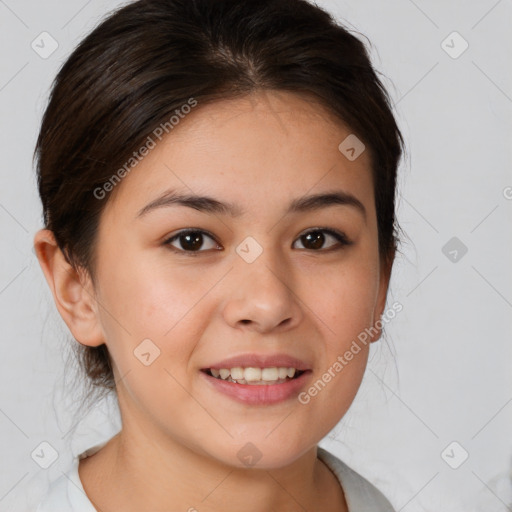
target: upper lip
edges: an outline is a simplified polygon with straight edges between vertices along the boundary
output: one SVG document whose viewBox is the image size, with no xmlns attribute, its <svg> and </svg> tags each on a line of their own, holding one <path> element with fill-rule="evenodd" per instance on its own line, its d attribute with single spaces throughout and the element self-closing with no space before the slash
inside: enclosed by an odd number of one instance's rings
<svg viewBox="0 0 512 512">
<path fill-rule="evenodd" d="M 279 367 L 291 367 L 303 371 L 308 370 L 312 367 L 307 363 L 297 358 L 286 354 L 246 354 L 231 357 L 215 363 L 203 369 L 228 369 L 237 367 L 241 367 L 245 368 L 250 367 L 260 368 Z"/>
</svg>

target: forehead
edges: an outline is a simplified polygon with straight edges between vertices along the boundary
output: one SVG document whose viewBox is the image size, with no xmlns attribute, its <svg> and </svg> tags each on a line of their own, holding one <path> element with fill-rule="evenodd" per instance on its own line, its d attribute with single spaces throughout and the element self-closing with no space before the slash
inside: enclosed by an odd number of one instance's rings
<svg viewBox="0 0 512 512">
<path fill-rule="evenodd" d="M 263 204 L 288 202 L 304 194 L 318 192 L 328 188 L 341 188 L 355 195 L 371 209 L 373 201 L 373 184 L 369 151 L 364 151 L 352 162 L 339 149 L 340 144 L 351 135 L 351 130 L 310 96 L 278 91 L 265 91 L 234 99 L 224 100 L 203 105 L 199 104 L 159 140 L 153 136 L 155 144 L 114 189 L 115 193 L 106 208 L 123 214 L 138 211 L 148 202 L 169 188 L 185 193 L 204 194 L 221 198 L 231 203 L 244 205 L 243 210 L 260 209 Z"/>
</svg>

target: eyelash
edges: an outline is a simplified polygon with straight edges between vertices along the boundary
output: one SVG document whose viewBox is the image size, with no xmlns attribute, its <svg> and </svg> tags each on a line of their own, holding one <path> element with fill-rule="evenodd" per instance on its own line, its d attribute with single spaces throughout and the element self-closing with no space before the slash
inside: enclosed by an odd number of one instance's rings
<svg viewBox="0 0 512 512">
<path fill-rule="evenodd" d="M 198 233 L 205 234 L 209 237 L 216 243 L 220 245 L 212 234 L 207 231 L 200 229 L 186 229 L 181 231 L 164 241 L 163 244 L 169 247 L 172 251 L 176 253 L 194 257 L 199 256 L 200 253 L 209 252 L 204 250 L 192 251 L 188 251 L 174 247 L 170 244 L 181 237 L 190 234 L 196 234 Z M 316 252 L 329 252 L 343 249 L 345 247 L 353 244 L 344 233 L 330 228 L 319 228 L 310 229 L 304 232 L 301 237 L 311 233 L 322 232 L 332 236 L 341 244 L 328 249 L 318 249 L 320 250 L 309 249 L 309 251 Z"/>
</svg>

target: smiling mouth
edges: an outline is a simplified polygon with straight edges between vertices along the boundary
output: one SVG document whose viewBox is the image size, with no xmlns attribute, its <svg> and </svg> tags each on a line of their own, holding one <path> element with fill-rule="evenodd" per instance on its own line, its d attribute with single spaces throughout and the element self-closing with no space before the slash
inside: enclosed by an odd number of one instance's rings
<svg viewBox="0 0 512 512">
<path fill-rule="evenodd" d="M 250 385 L 270 385 L 281 384 L 296 379 L 302 375 L 305 371 L 298 370 L 292 367 L 279 367 L 263 368 L 247 367 L 245 368 L 239 367 L 227 369 L 215 369 L 211 368 L 200 370 L 208 375 L 217 379 L 237 384 Z"/>
</svg>

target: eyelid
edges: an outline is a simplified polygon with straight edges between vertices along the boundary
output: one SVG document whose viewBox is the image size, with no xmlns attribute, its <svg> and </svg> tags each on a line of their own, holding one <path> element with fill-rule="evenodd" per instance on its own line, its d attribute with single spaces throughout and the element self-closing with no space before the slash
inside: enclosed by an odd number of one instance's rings
<svg viewBox="0 0 512 512">
<path fill-rule="evenodd" d="M 205 235 L 207 235 L 219 245 L 220 245 L 216 238 L 212 233 L 205 229 L 201 228 L 186 228 L 181 230 L 180 230 L 174 234 L 166 237 L 163 243 L 165 245 L 169 244 L 176 239 L 182 236 L 193 233 L 199 233 Z M 183 252 L 194 252 L 192 251 L 180 251 Z M 198 252 L 206 252 L 204 251 L 195 251 Z"/>
<path fill-rule="evenodd" d="M 189 227 L 190 228 L 185 228 L 180 230 L 166 238 L 166 240 L 164 243 L 177 237 L 180 236 L 192 233 L 198 233 L 206 234 L 216 241 L 216 237 L 209 231 L 203 228 L 199 228 Z"/>
<path fill-rule="evenodd" d="M 344 232 L 333 228 L 319 226 L 317 227 L 309 228 L 298 236 L 302 236 L 310 232 L 319 231 L 325 232 L 329 234 L 345 245 L 352 245 L 353 243 Z M 322 251 L 317 251 L 320 252 Z"/>
<path fill-rule="evenodd" d="M 327 233 L 336 239 L 340 245 L 326 249 L 314 250 L 310 250 L 311 252 L 324 253 L 342 249 L 344 247 L 352 245 L 354 242 L 350 240 L 344 232 L 333 228 L 318 226 L 314 227 L 308 228 L 299 234 L 295 240 L 311 232 L 319 231 Z M 163 245 L 167 246 L 174 252 L 190 256 L 197 256 L 200 254 L 210 252 L 205 250 L 193 251 L 187 251 L 173 247 L 170 243 L 182 236 L 192 233 L 199 233 L 208 235 L 217 245 L 220 245 L 215 236 L 207 230 L 202 228 L 185 228 L 172 235 L 164 240 Z M 302 249 L 307 251 L 309 249 Z"/>
<path fill-rule="evenodd" d="M 326 233 L 334 238 L 338 241 L 338 244 L 326 249 L 314 250 L 302 249 L 305 251 L 307 251 L 313 254 L 318 253 L 320 254 L 325 253 L 329 253 L 339 251 L 349 246 L 355 244 L 344 232 L 337 229 L 326 227 L 318 226 L 316 227 L 308 228 L 299 235 L 296 240 L 298 240 L 300 237 L 312 232 L 318 231 Z"/>
</svg>

